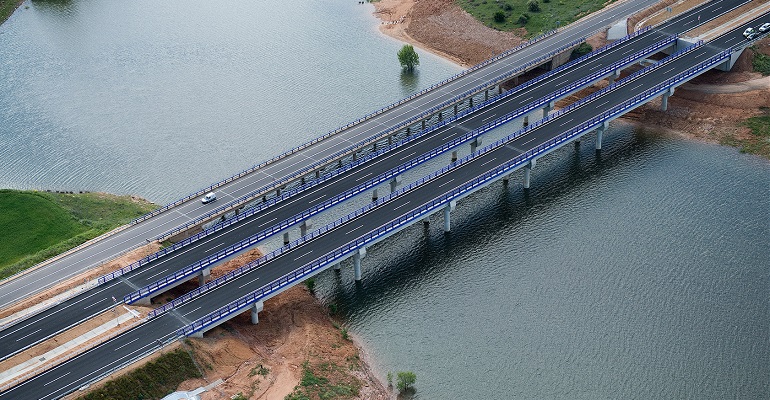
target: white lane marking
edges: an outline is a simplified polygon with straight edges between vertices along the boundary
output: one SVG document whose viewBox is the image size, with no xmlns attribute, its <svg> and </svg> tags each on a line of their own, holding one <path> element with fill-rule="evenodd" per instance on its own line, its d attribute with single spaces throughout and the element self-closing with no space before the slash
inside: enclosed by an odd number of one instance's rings
<svg viewBox="0 0 770 400">
<path fill-rule="evenodd" d="M 142 338 L 137 338 L 124 344 L 120 346 L 115 348 L 114 351 L 116 351 L 133 343 L 137 341 Z"/>
<path fill-rule="evenodd" d="M 305 256 L 308 255 L 314 251 L 312 250 L 309 251 L 298 257 L 293 260 L 296 261 Z"/>
<path fill-rule="evenodd" d="M 43 328 L 39 329 L 18 339 L 16 340 L 17 342 L 30 336 L 33 335 L 38 332 L 42 330 L 42 329 Z"/>
<path fill-rule="evenodd" d="M 409 204 L 411 202 L 409 201 L 405 202 L 405 203 L 394 208 L 393 211 L 395 211 Z"/>
<path fill-rule="evenodd" d="M 570 119 L 559 125 L 561 127 L 562 127 L 570 123 L 575 119 L 573 118 Z"/>
<path fill-rule="evenodd" d="M 238 287 L 241 288 L 242 288 L 249 285 L 254 282 L 260 279 L 259 278 L 259 277 L 256 278 L 251 280 L 247 282 L 240 286 Z"/>
<path fill-rule="evenodd" d="M 324 194 L 313 200 L 310 202 L 316 202 L 327 196 L 328 195 Z"/>
<path fill-rule="evenodd" d="M 363 224 L 345 233 L 345 235 L 347 235 L 363 227 L 364 226 Z"/>
<path fill-rule="evenodd" d="M 489 120 L 490 119 L 497 117 L 497 115 L 494 114 L 490 115 L 490 116 L 483 119 L 482 118 L 482 122 L 485 122 Z"/>
<path fill-rule="evenodd" d="M 100 300 L 96 302 L 91 304 L 92 305 L 89 305 L 85 307 L 82 308 L 85 310 L 91 307 L 98 305 L 99 303 L 103 301 L 104 300 Z"/>
<path fill-rule="evenodd" d="M 70 374 L 72 372 L 68 372 L 63 375 L 44 384 L 44 386 L 46 386 L 66 376 Z"/>
<path fill-rule="evenodd" d="M 595 108 L 599 108 L 609 103 L 609 100 L 606 101 L 599 104 L 597 104 Z"/>
<path fill-rule="evenodd" d="M 484 166 L 495 161 L 496 159 L 496 157 L 495 157 L 490 160 L 480 165 L 480 166 Z"/>
<path fill-rule="evenodd" d="M 266 221 L 259 225 L 261 227 L 270 223 L 278 219 L 277 218 L 277 217 L 274 218 L 268 221 Z"/>
<path fill-rule="evenodd" d="M 444 183 L 439 185 L 438 187 L 442 187 L 452 182 L 453 180 L 454 182 L 454 178 L 452 179 L 451 179 Z"/>
<path fill-rule="evenodd" d="M 362 176 L 355 180 L 357 182 L 358 182 L 364 179 L 373 174 L 373 172 L 371 172 L 367 174 Z"/>
<path fill-rule="evenodd" d="M 155 274 L 145 278 L 146 279 L 150 279 L 155 277 L 168 271 L 168 269 L 166 269 L 164 270 L 159 272 Z"/>
<path fill-rule="evenodd" d="M 182 315 L 185 316 L 186 316 L 202 308 L 202 306 L 200 306 L 196 308 Z M 243 287 L 242 285 L 241 288 Z M 259 279 L 258 277 L 257 279 Z"/>
<path fill-rule="evenodd" d="M 402 161 L 408 158 L 410 158 L 414 156 L 415 154 L 416 156 L 416 151 L 413 152 L 406 156 L 400 158 L 401 161 L 402 159 Z"/>
</svg>

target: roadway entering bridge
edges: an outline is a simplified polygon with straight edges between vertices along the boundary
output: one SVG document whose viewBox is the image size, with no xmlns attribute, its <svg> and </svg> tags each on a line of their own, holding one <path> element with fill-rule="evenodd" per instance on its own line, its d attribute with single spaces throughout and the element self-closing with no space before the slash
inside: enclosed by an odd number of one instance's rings
<svg viewBox="0 0 770 400">
<path fill-rule="evenodd" d="M 720 0 L 681 15 L 654 29 L 618 42 L 529 82 L 511 90 L 497 100 L 424 135 L 418 140 L 409 141 L 371 160 L 362 160 L 359 167 L 345 170 L 340 174 L 318 182 L 304 190 L 296 193 L 284 193 L 286 199 L 249 216 L 244 214 L 241 223 L 229 225 L 222 229 L 213 229 L 213 233 L 199 235 L 199 239 L 120 277 L 48 309 L 0 332 L 0 360 L 7 358 L 97 314 L 114 306 L 112 298 L 120 299 L 142 287 L 149 286 L 159 279 L 164 279 L 163 291 L 170 289 L 168 275 L 173 275 L 200 260 L 217 255 L 217 263 L 237 254 L 221 250 L 231 244 L 250 239 L 250 245 L 289 225 L 293 225 L 306 219 L 297 211 L 318 208 L 335 199 L 347 199 L 350 193 L 361 193 L 365 189 L 391 178 L 395 171 L 402 173 L 416 164 L 409 161 L 422 156 L 423 160 L 443 154 L 433 150 L 447 143 L 455 146 L 475 139 L 487 121 L 494 121 L 517 110 L 516 116 L 541 108 L 607 75 L 673 44 L 675 37 L 669 36 L 691 28 L 697 21 L 697 14 L 706 9 L 731 3 L 727 0 Z M 183 283 L 211 264 L 206 264 L 174 280 L 175 284 Z M 569 86 L 569 82 L 583 82 L 579 85 Z"/>
<path fill-rule="evenodd" d="M 342 128 L 332 135 L 304 147 L 299 151 L 290 151 L 274 159 L 255 167 L 215 185 L 221 199 L 227 202 L 255 192 L 263 193 L 285 185 L 292 180 L 301 178 L 297 171 L 307 174 L 323 166 L 322 160 L 351 148 L 351 143 L 360 144 L 368 143 L 374 138 L 389 134 L 393 129 L 425 116 L 426 110 L 431 110 L 440 105 L 459 101 L 458 96 L 476 88 L 496 85 L 518 66 L 529 62 L 552 50 L 584 38 L 626 16 L 655 4 L 658 0 L 626 0 L 592 15 L 558 32 L 499 58 L 462 73 L 424 92 L 372 116 Z M 116 233 L 3 283 L 0 287 L 0 308 L 10 305 L 58 282 L 69 279 L 97 265 L 144 244 L 166 231 L 206 214 L 217 207 L 216 203 L 204 205 L 197 201 L 198 196 L 210 188 L 206 188 L 177 201 L 174 206 Z"/>
<path fill-rule="evenodd" d="M 274 285 L 273 281 L 286 282 L 285 277 L 303 272 L 294 282 L 298 282 L 368 244 L 364 239 L 382 235 L 377 240 L 407 226 L 409 221 L 418 221 L 436 210 L 448 209 L 447 205 L 561 145 L 577 138 L 588 130 L 638 106 L 730 58 L 730 52 L 720 52 L 729 43 L 746 44 L 740 35 L 745 25 L 703 46 L 697 47 L 631 76 L 503 140 L 373 204 L 330 226 L 325 227 L 277 253 L 274 257 L 266 256 L 258 268 L 252 268 L 209 286 L 208 290 L 137 327 L 77 357 L 1 394 L 0 398 L 52 398 L 59 397 L 156 348 L 163 342 L 177 338 L 181 327 L 186 334 L 209 328 L 252 305 L 237 301 L 244 298 L 255 300 L 253 293 L 273 287 L 271 295 L 289 285 Z M 210 311 L 226 303 L 228 308 Z M 314 271 L 306 270 L 311 265 L 316 266 Z M 158 338 L 160 342 L 153 342 L 148 338 Z M 436 197 L 439 192 L 447 195 Z"/>
</svg>

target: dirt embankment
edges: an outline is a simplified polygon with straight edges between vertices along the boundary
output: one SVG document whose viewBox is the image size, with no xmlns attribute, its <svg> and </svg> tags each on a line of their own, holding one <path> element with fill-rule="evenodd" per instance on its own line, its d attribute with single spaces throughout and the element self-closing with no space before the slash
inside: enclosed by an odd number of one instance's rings
<svg viewBox="0 0 770 400">
<path fill-rule="evenodd" d="M 711 71 L 676 89 L 675 95 L 670 98 L 668 111 L 660 111 L 660 98 L 626 115 L 624 119 L 651 129 L 673 130 L 688 137 L 706 141 L 740 146 L 745 141 L 757 140 L 744 125 L 745 118 L 766 114 L 770 103 L 770 91 L 765 88 L 763 79 L 770 79 L 752 71 L 752 60 L 754 51 L 770 55 L 770 38 L 758 42 L 754 50 L 746 50 L 730 72 Z M 412 0 L 382 0 L 375 3 L 375 13 L 383 22 L 379 29 L 385 34 L 445 57 L 466 67 L 480 62 L 524 42 L 517 32 L 500 32 L 487 27 L 460 8 L 453 0 L 418 1 Z M 655 13 L 666 6 L 672 6 L 675 11 L 687 9 L 703 2 L 703 0 L 664 0 L 657 6 L 637 14 L 629 19 L 629 30 L 639 24 L 657 22 L 661 17 Z M 741 91 L 730 93 L 720 93 L 713 85 L 733 84 L 740 82 L 748 82 Z M 587 41 L 596 49 L 605 44 L 604 34 L 598 34 Z M 602 86 L 606 86 L 606 82 L 562 101 L 562 105 Z"/>
</svg>

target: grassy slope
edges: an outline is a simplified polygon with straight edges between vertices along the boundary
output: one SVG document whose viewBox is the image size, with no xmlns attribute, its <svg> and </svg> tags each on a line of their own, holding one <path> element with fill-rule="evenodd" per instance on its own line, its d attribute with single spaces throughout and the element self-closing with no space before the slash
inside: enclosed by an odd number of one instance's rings
<svg viewBox="0 0 770 400">
<path fill-rule="evenodd" d="M 156 207 L 152 203 L 134 201 L 128 196 L 116 196 L 99 193 L 65 194 L 29 191 L 0 190 L 0 279 L 12 275 L 37 263 L 65 251 L 114 228 L 124 224 Z"/>
<path fill-rule="evenodd" d="M 0 0 L 0 24 L 6 21 L 15 10 L 16 10 L 17 6 L 21 4 L 22 0 Z"/>
<path fill-rule="evenodd" d="M 612 1 L 600 0 L 551 0 L 547 4 L 542 0 L 538 0 L 540 11 L 536 12 L 528 11 L 528 0 L 457 0 L 458 4 L 465 10 L 486 25 L 498 30 L 507 31 L 522 27 L 518 22 L 519 16 L 525 13 L 529 16 L 528 22 L 523 26 L 527 32 L 531 36 L 556 28 L 557 20 L 562 27 L 590 13 L 602 8 Z M 494 21 L 494 14 L 501 10 L 506 16 L 505 22 L 499 23 Z"/>
</svg>

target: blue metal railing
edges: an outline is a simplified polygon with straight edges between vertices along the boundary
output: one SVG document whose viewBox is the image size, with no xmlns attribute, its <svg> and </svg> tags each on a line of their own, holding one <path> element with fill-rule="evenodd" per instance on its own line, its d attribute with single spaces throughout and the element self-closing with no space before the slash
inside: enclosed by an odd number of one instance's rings
<svg viewBox="0 0 770 400">
<path fill-rule="evenodd" d="M 417 97 L 457 79 L 508 56 L 545 38 L 555 33 L 557 30 L 551 30 L 500 54 L 473 66 L 440 82 L 380 109 L 312 140 L 295 147 L 269 160 L 253 166 L 198 191 L 191 193 L 186 196 L 149 213 L 134 219 L 130 224 L 135 224 L 165 211 L 189 200 L 195 198 L 253 172 L 258 169 L 299 151 L 309 146 L 338 133 L 368 119 L 398 106 Z"/>
<path fill-rule="evenodd" d="M 446 151 L 525 114 L 567 93 L 612 71 L 644 54 L 648 54 L 675 41 L 677 37 L 673 36 L 665 39 L 587 76 L 580 80 L 562 88 L 553 93 L 503 116 L 436 148 L 357 186 L 327 200 L 240 242 L 226 248 L 215 254 L 188 266 L 172 275 L 167 276 L 125 296 L 124 301 L 129 302 L 135 301 L 173 283 L 186 279 L 211 265 L 247 248 L 264 239 L 362 192 L 367 190 L 405 171 L 423 163 Z M 187 239 L 184 244 L 194 241 L 216 230 L 225 228 L 301 191 L 324 182 L 392 149 L 386 148 L 333 172 L 322 179 L 274 198 L 216 226 Z M 432 127 L 433 131 L 453 121 L 449 120 Z M 398 147 L 418 137 L 411 137 L 398 142 Z M 127 267 L 128 271 L 145 264 L 136 263 Z M 648 71 L 656 66 L 649 66 Z M 466 110 L 466 114 L 474 110 Z"/>
<path fill-rule="evenodd" d="M 449 192 L 440 196 L 370 232 L 346 244 L 302 267 L 212 312 L 177 331 L 177 336 L 187 336 L 205 328 L 234 313 L 240 312 L 258 300 L 283 287 L 302 278 L 310 273 L 334 262 L 394 230 L 407 225 L 411 222 L 420 219 L 453 200 L 477 189 L 514 169 L 523 165 L 533 158 L 558 146 L 612 118 L 656 96 L 690 77 L 710 68 L 730 56 L 730 49 L 700 63 L 675 77 L 665 81 L 550 140 L 528 151 Z M 294 242 L 298 245 L 340 225 L 388 201 L 392 198 L 423 184 L 485 154 L 498 148 L 510 140 L 503 139 L 487 147 L 406 187 L 335 222 L 331 228 L 325 227 L 309 235 Z"/>
<path fill-rule="evenodd" d="M 341 157 L 371 142 L 373 138 L 379 137 L 388 132 L 402 128 L 421 120 L 426 116 L 434 114 L 455 103 L 462 99 L 469 97 L 472 93 L 478 93 L 489 84 L 481 84 L 449 100 L 431 108 L 418 116 L 411 118 L 397 127 L 387 130 L 343 149 L 311 165 L 297 171 L 281 181 L 281 184 L 287 181 L 303 175 Z M 648 32 L 650 28 L 645 28 L 577 59 L 523 84 L 505 93 L 495 96 L 476 107 L 471 108 L 476 111 L 482 105 L 489 104 L 539 82 L 574 65 L 598 54 L 613 48 L 629 40 Z M 181 225 L 173 228 L 157 236 L 155 240 L 161 240 L 188 229 L 225 211 L 250 200 L 276 186 L 275 182 L 270 186 L 257 189 L 230 202 Z M 501 76 L 500 80 L 504 80 L 546 60 L 582 42 L 583 38 L 569 43 L 513 70 Z M 457 117 L 438 123 L 443 124 L 456 120 Z M 669 37 L 670 41 L 666 41 L 666 45 L 674 41 L 677 37 Z"/>
<path fill-rule="evenodd" d="M 158 315 L 190 299 L 262 264 L 279 256 L 287 251 L 352 219 L 364 212 L 383 203 L 393 197 L 421 184 L 435 176 L 443 173 L 479 155 L 497 148 L 522 135 L 570 111 L 576 107 L 568 107 L 553 114 L 517 132 L 486 147 L 474 155 L 469 156 L 441 170 L 371 204 L 328 225 L 312 233 L 270 253 L 201 287 L 166 305 L 153 311 L 150 317 Z M 633 107 L 640 102 L 658 94 L 667 88 L 711 66 L 729 56 L 729 51 L 712 58 L 671 79 L 659 84 L 643 93 L 576 127 L 564 134 L 546 143 L 560 143 L 559 138 L 570 139 L 576 135 L 590 129 L 622 112 L 626 109 Z M 615 83 L 601 92 L 606 92 L 636 79 L 636 74 Z M 540 149 L 537 154 L 550 147 L 542 145 L 524 154 L 534 154 L 533 151 Z M 583 104 L 591 101 L 601 94 L 595 94 L 583 100 Z M 652 67 L 644 68 L 648 72 L 657 69 Z M 680 55 L 687 51 L 683 50 Z"/>
</svg>

